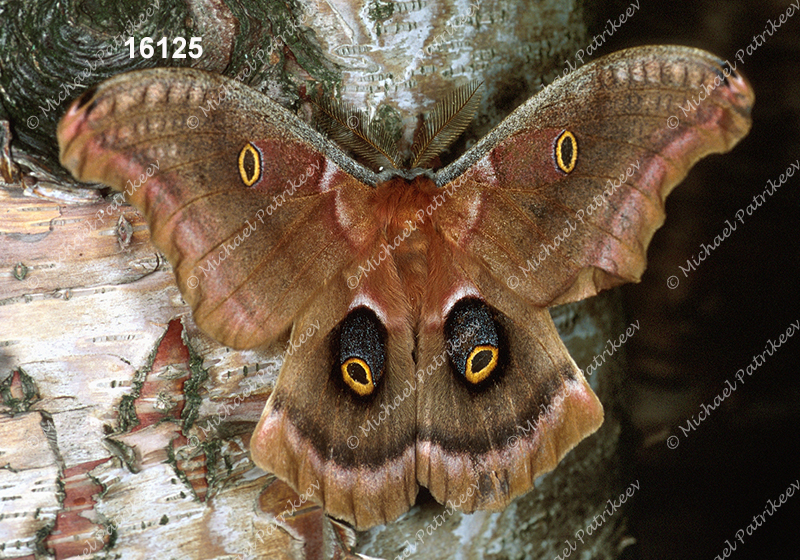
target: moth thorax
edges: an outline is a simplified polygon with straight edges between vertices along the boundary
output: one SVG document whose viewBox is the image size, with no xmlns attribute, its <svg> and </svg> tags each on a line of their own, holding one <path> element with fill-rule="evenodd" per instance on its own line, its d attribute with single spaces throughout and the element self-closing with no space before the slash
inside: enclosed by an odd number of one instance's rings
<svg viewBox="0 0 800 560">
<path fill-rule="evenodd" d="M 387 231 L 399 232 L 406 228 L 416 229 L 425 228 L 435 216 L 433 205 L 434 199 L 437 195 L 443 193 L 442 189 L 438 188 L 431 178 L 423 175 L 409 179 L 397 176 L 377 185 L 374 194 L 373 206 L 377 223 L 382 225 Z"/>
</svg>

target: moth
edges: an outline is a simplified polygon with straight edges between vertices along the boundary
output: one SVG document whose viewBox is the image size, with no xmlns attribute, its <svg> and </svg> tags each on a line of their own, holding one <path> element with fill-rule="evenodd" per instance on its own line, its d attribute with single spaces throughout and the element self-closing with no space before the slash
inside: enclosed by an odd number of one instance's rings
<svg viewBox="0 0 800 560">
<path fill-rule="evenodd" d="M 78 180 L 104 183 L 121 192 L 146 216 L 154 243 L 172 263 L 179 288 L 199 327 L 222 344 L 240 350 L 288 339 L 292 344 L 251 442 L 253 460 L 301 493 L 310 488 L 327 513 L 360 529 L 392 521 L 412 507 L 421 484 L 441 503 L 460 503 L 463 512 L 502 509 L 515 497 L 530 490 L 536 477 L 555 468 L 565 454 L 602 424 L 603 408 L 560 339 L 547 309 L 642 277 L 650 238 L 664 220 L 664 200 L 697 160 L 710 153 L 728 151 L 748 132 L 754 95 L 745 79 L 712 54 L 681 46 L 651 46 L 624 50 L 596 60 L 564 76 L 526 102 L 453 163 L 435 172 L 422 166 L 455 136 L 474 106 L 474 86 L 462 90 L 428 122 L 415 149 L 416 166 L 405 170 L 380 132 L 333 103 L 321 107 L 357 151 L 385 169 L 377 172 L 355 161 L 330 140 L 263 95 L 238 82 L 194 69 L 152 69 L 119 75 L 84 93 L 69 109 L 57 127 L 61 162 Z M 677 109 L 705 90 L 707 97 L 684 112 Z"/>
</svg>

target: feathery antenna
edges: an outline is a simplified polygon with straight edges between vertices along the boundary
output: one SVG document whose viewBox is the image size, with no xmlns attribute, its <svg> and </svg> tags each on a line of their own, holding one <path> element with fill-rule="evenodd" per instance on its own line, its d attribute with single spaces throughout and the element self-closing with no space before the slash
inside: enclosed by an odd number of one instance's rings
<svg viewBox="0 0 800 560">
<path fill-rule="evenodd" d="M 398 168 L 398 160 L 397 147 L 390 135 L 380 122 L 369 119 L 365 111 L 356 109 L 348 104 L 335 98 L 324 98 L 318 101 L 312 101 L 319 110 L 318 114 L 320 123 L 327 131 L 330 137 L 343 148 L 355 153 L 376 170 L 387 167 Z"/>
<path fill-rule="evenodd" d="M 475 80 L 459 88 L 435 105 L 424 121 L 423 126 L 418 130 L 412 150 L 413 156 L 411 168 L 423 167 L 447 147 L 464 131 L 471 121 L 477 108 L 481 95 L 476 93 L 482 82 Z"/>
</svg>

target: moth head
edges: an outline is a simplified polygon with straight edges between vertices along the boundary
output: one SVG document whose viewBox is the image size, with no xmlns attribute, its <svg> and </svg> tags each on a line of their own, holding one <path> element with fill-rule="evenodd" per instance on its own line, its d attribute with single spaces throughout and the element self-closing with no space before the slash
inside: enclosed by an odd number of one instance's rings
<svg viewBox="0 0 800 560">
<path fill-rule="evenodd" d="M 355 108 L 335 98 L 323 98 L 315 102 L 319 124 L 329 136 L 343 148 L 354 153 L 376 172 L 382 169 L 419 169 L 430 165 L 469 125 L 477 109 L 481 97 L 478 91 L 482 83 L 476 80 L 457 89 L 436 104 L 422 119 L 416 131 L 409 161 L 403 165 L 394 135 L 384 126 L 383 121 L 371 118 L 366 111 Z"/>
</svg>

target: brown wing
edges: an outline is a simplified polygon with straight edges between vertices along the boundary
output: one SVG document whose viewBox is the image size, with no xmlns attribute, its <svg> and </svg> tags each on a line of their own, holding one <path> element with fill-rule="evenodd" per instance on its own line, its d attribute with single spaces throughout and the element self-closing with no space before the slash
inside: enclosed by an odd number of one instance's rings
<svg viewBox="0 0 800 560">
<path fill-rule="evenodd" d="M 639 278 L 644 270 L 647 245 L 664 218 L 664 199 L 697 160 L 708 153 L 727 151 L 748 132 L 753 94 L 745 81 L 707 52 L 681 47 L 642 47 L 612 54 L 571 73 L 523 105 L 467 154 L 436 176 L 446 201 L 432 218 L 441 234 L 429 259 L 442 264 L 430 274 L 418 342 L 419 368 L 433 371 L 417 401 L 417 477 L 439 501 L 464 502 L 465 512 L 481 508 L 499 509 L 532 486 L 536 476 L 553 468 L 563 455 L 602 423 L 601 406 L 561 342 L 545 307 L 588 297 L 603 289 Z M 453 338 L 445 327 L 459 304 L 488 327 L 466 344 L 478 367 L 489 362 L 480 358 L 481 348 L 498 347 L 499 357 L 487 378 L 476 383 L 465 382 L 464 367 L 445 354 Z M 679 106 L 707 91 L 706 98 L 684 114 Z"/>
<path fill-rule="evenodd" d="M 57 128 L 62 162 L 79 180 L 104 182 L 122 193 L 146 215 L 155 245 L 164 252 L 174 268 L 179 287 L 199 326 L 217 340 L 232 348 L 250 348 L 263 344 L 288 330 L 297 311 L 332 277 L 357 255 L 366 235 L 363 227 L 366 199 L 374 189 L 362 181 L 374 178 L 371 173 L 351 162 L 334 146 L 265 96 L 232 80 L 192 69 L 155 69 L 120 75 L 87 92 L 73 104 Z"/>
<path fill-rule="evenodd" d="M 466 267 L 471 278 L 487 272 L 538 307 L 576 301 L 623 282 L 638 281 L 646 265 L 646 246 L 664 219 L 664 200 L 697 160 L 710 153 L 728 151 L 749 131 L 753 92 L 743 78 L 711 54 L 692 48 L 659 46 L 634 48 L 608 55 L 567 75 L 519 108 L 466 155 L 438 175 L 437 182 L 448 192 L 457 192 L 438 217 L 447 240 L 474 257 Z"/>
<path fill-rule="evenodd" d="M 414 337 L 407 305 L 395 267 L 386 263 L 375 270 L 352 291 L 346 281 L 359 271 L 353 266 L 332 278 L 313 302 L 298 318 L 293 336 L 295 340 L 316 320 L 321 330 L 286 358 L 277 383 L 250 442 L 255 462 L 285 480 L 300 493 L 307 493 L 310 487 L 315 499 L 321 501 L 327 513 L 362 529 L 394 520 L 413 506 L 418 490 L 415 474 L 415 417 L 417 393 L 413 391 L 413 361 Z M 338 311 L 343 305 L 351 314 L 361 309 L 375 310 L 386 331 L 377 344 L 385 351 L 385 366 L 373 394 L 360 398 L 344 383 L 340 367 L 340 345 L 343 327 Z"/>
<path fill-rule="evenodd" d="M 325 507 L 326 512 L 363 528 L 396 518 L 412 505 L 417 493 L 414 449 L 416 394 L 397 402 L 413 372 L 413 334 L 407 305 L 395 269 L 387 264 L 353 287 L 348 280 L 361 274 L 357 265 L 378 252 L 381 233 L 367 211 L 375 176 L 352 162 L 330 143 L 262 95 L 231 80 L 199 71 L 158 69 L 126 74 L 108 81 L 73 104 L 58 129 L 62 163 L 81 181 L 101 181 L 126 194 L 147 217 L 154 242 L 172 262 L 179 286 L 200 328 L 217 340 L 236 349 L 260 346 L 288 331 L 290 342 L 279 377 L 251 443 L 254 461 Z M 339 369 L 342 322 L 365 301 L 380 314 L 386 331 L 382 344 L 386 353 L 383 380 L 370 398 L 360 398 L 346 387 Z"/>
<path fill-rule="evenodd" d="M 536 477 L 553 469 L 568 451 L 602 424 L 603 408 L 561 341 L 547 309 L 532 306 L 484 270 L 471 279 L 465 269 L 469 256 L 441 242 L 431 250 L 442 265 L 434 269 L 429 279 L 418 339 L 418 371 L 424 372 L 417 407 L 417 478 L 440 503 L 452 502 L 468 513 L 478 509 L 502 510 L 515 497 L 532 489 Z M 498 348 L 498 362 L 486 379 L 478 383 L 472 383 L 463 376 L 454 344 L 468 355 L 477 347 L 487 343 Z M 446 328 L 458 308 L 482 306 L 481 301 L 488 303 L 486 315 L 469 314 L 460 328 Z M 480 336 L 488 328 L 497 331 L 497 343 Z"/>
</svg>

